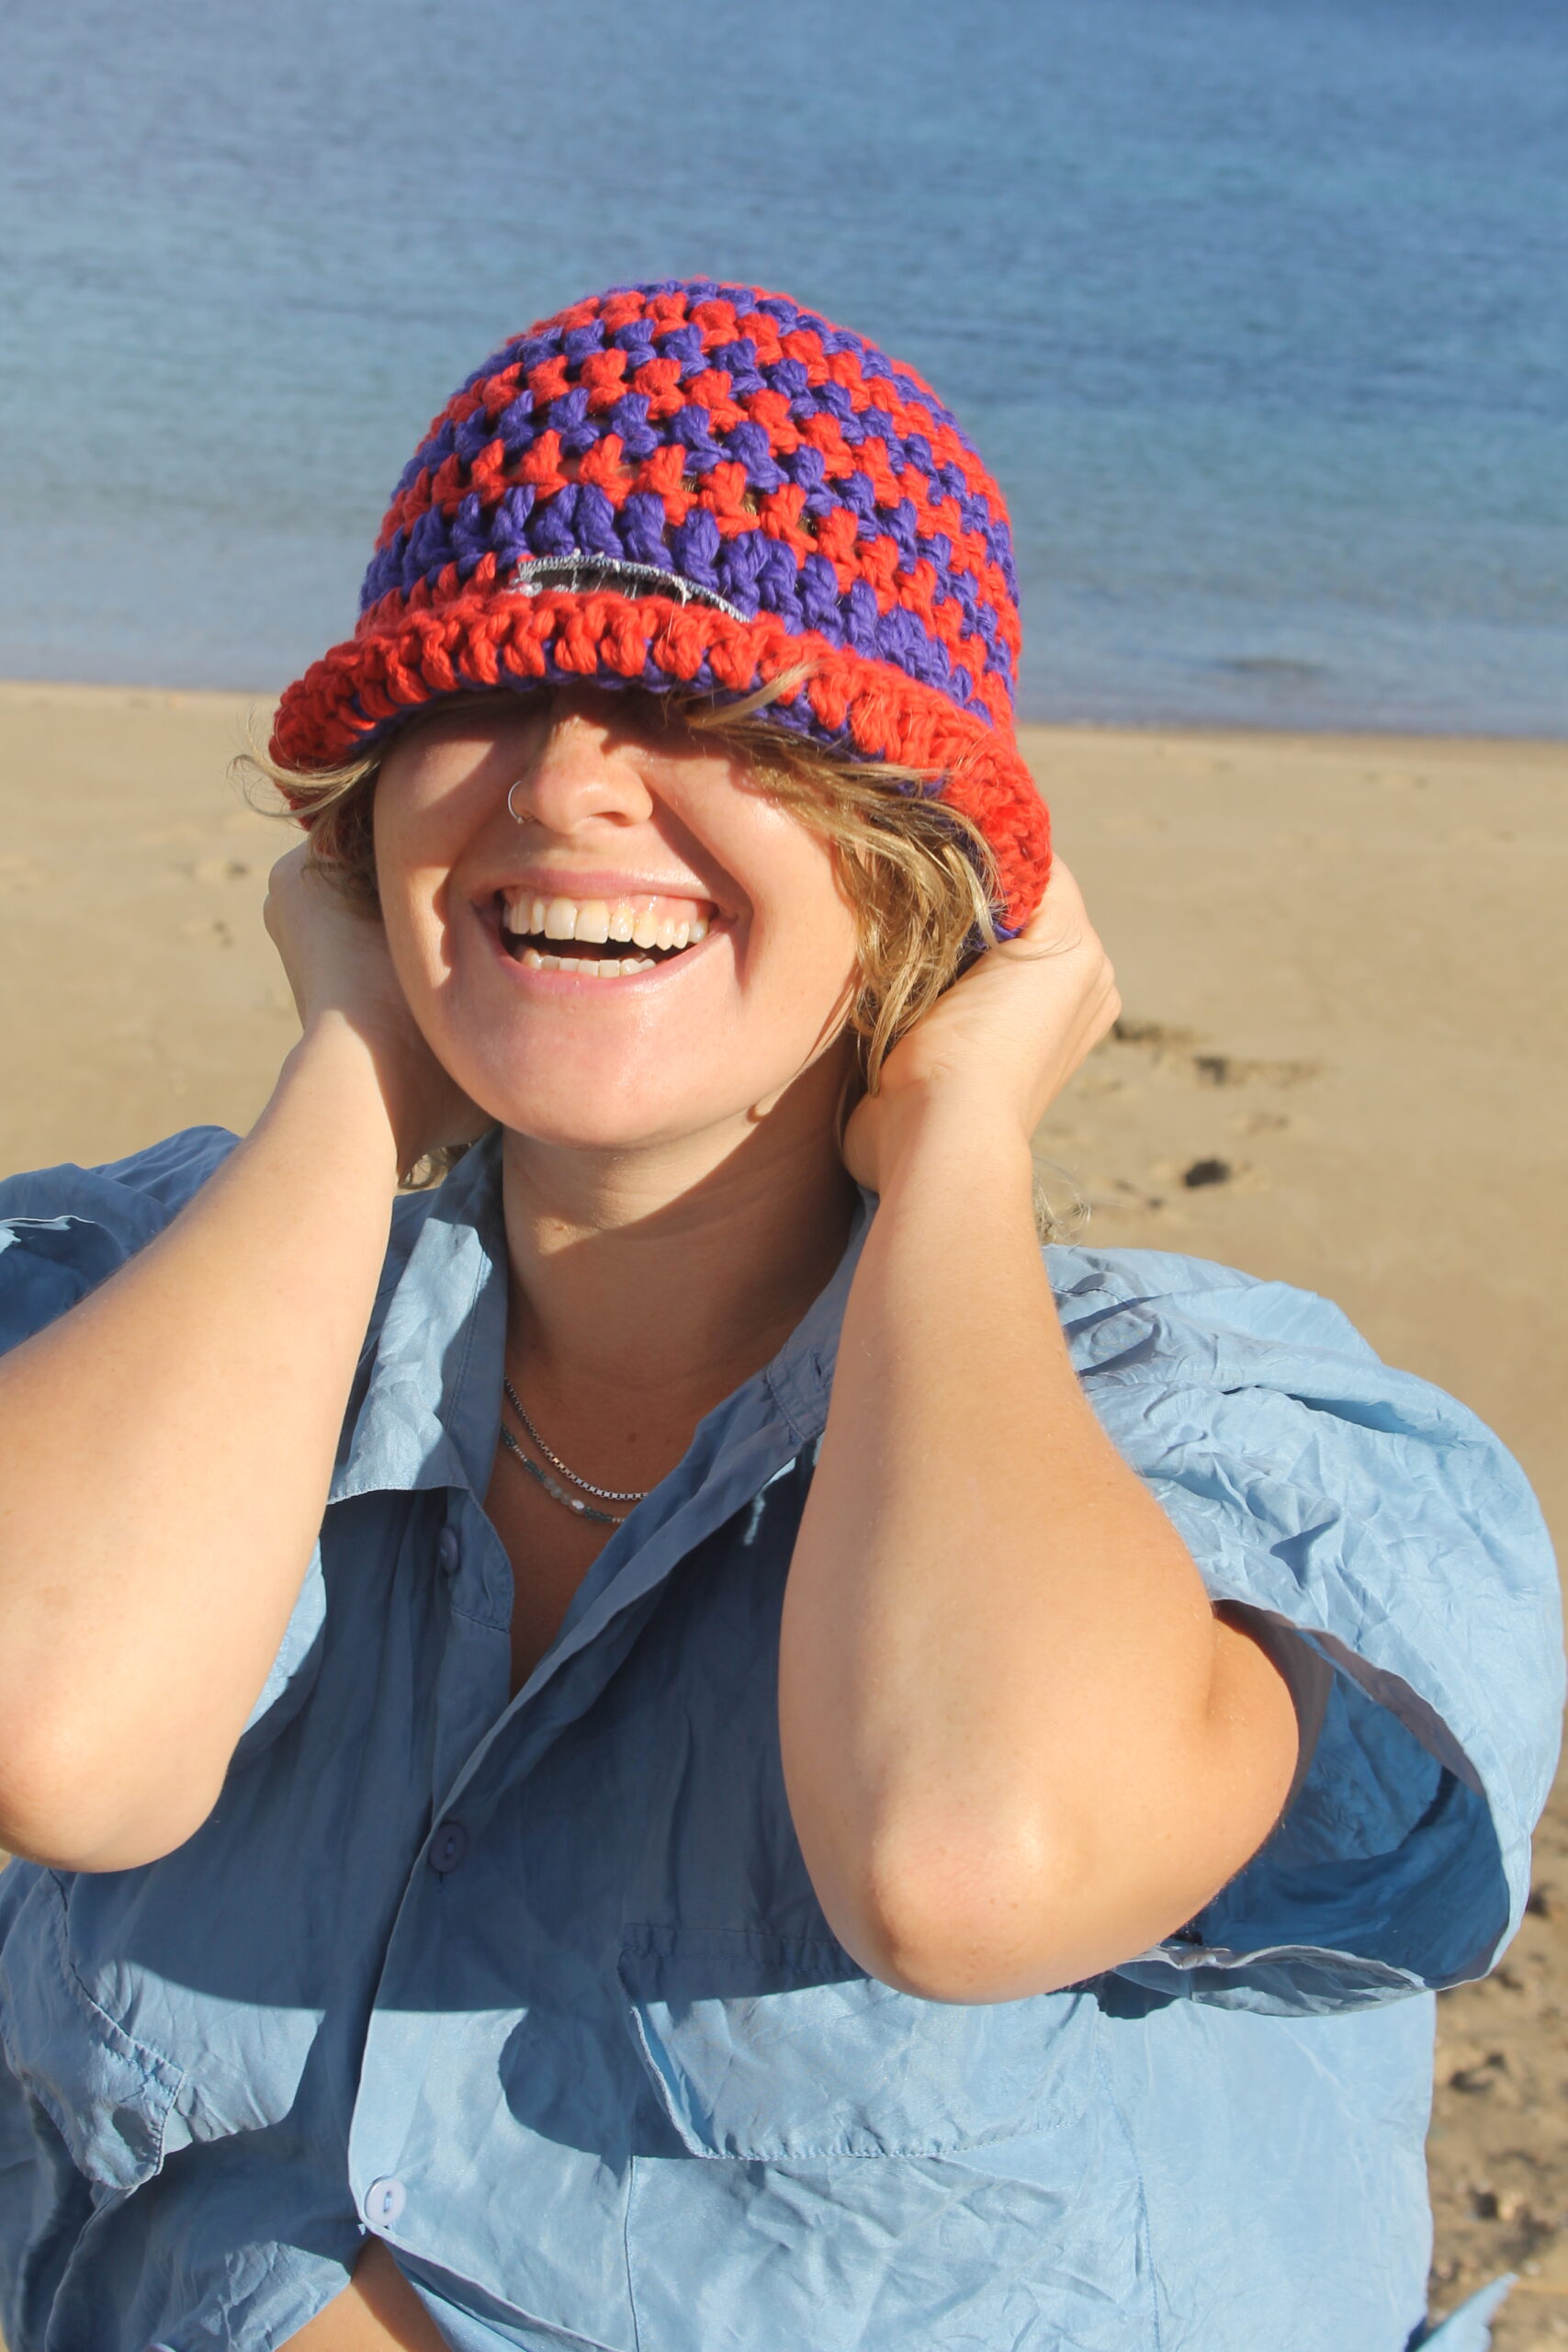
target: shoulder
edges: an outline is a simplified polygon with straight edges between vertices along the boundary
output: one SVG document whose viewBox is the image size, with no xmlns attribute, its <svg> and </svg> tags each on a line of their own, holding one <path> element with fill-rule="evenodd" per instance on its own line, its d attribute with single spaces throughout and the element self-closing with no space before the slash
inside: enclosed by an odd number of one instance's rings
<svg viewBox="0 0 1568 2352">
<path fill-rule="evenodd" d="M 1426 1379 L 1386 1363 L 1336 1305 L 1314 1294 L 1172 1253 L 1052 1249 L 1045 1255 L 1077 1370 L 1108 1422 L 1154 1464 L 1168 1449 L 1173 1459 L 1206 1444 L 1255 1449 L 1281 1476 L 1310 1486 L 1315 1475 L 1373 1461 L 1384 1492 L 1407 1477 L 1423 1489 L 1408 1498 L 1418 1507 L 1437 1490 L 1456 1501 L 1470 1488 L 1530 1547 L 1544 1540 L 1540 1514 L 1523 1474 L 1498 1438 L 1465 1406 Z M 1282 1451 L 1278 1441 L 1288 1429 L 1298 1442 Z"/>
<path fill-rule="evenodd" d="M 1376 1353 L 1338 1307 L 1321 1296 L 1279 1282 L 1265 1280 L 1217 1262 L 1152 1250 L 1100 1250 L 1078 1246 L 1051 1246 L 1043 1252 L 1065 1323 L 1070 1332 L 1105 1326 L 1119 1313 L 1140 1318 L 1179 1353 L 1190 1353 L 1208 1336 L 1221 1362 L 1225 1351 L 1258 1345 L 1275 1349 L 1301 1346 L 1376 1363 Z M 1116 1350 L 1100 1343 L 1089 1350 L 1096 1362 L 1108 1361 Z"/>
<path fill-rule="evenodd" d="M 238 1139 L 227 1130 L 207 1126 L 185 1130 L 123 1159 L 90 1169 L 68 1164 L 17 1174 L 0 1182 L 0 1348 L 14 1345 L 62 1314 L 164 1229 L 232 1150 Z"/>
<path fill-rule="evenodd" d="M 1385 1363 L 1337 1307 L 1316 1295 L 1166 1252 L 1048 1252 L 1062 1317 L 1085 1388 L 1119 1448 L 1160 1494 L 1222 1597 L 1269 1604 L 1295 1618 L 1313 1600 L 1330 1613 L 1325 1630 L 1380 1653 L 1391 1670 L 1402 1671 L 1410 1644 L 1448 1634 L 1455 1653 L 1481 1673 L 1488 1644 L 1531 1663 L 1527 1677 L 1556 1706 L 1560 1616 L 1558 1578 L 1544 1522 L 1527 1479 L 1501 1441 L 1466 1407 L 1427 1380 Z"/>
<path fill-rule="evenodd" d="M 173 1216 L 237 1145 L 238 1138 L 228 1129 L 205 1125 L 183 1130 L 121 1159 L 86 1169 L 70 1162 L 0 1179 L 0 1228 L 20 1221 L 102 1215 L 118 1225 L 151 1234 Z"/>
<path fill-rule="evenodd" d="M 67 1163 L 0 1179 L 0 1351 L 17 1344 L 62 1315 L 168 1227 L 236 1148 L 241 1139 L 228 1129 L 209 1125 L 185 1129 L 119 1160 L 87 1168 Z M 387 1257 L 378 1299 L 378 1315 L 404 1269 L 415 1241 L 441 1193 L 400 1194 L 394 1204 Z"/>
</svg>

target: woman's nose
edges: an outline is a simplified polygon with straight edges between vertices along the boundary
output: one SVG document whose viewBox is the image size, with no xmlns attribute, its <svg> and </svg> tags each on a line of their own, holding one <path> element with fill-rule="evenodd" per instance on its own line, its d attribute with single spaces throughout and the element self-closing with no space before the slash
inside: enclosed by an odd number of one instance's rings
<svg viewBox="0 0 1568 2352">
<path fill-rule="evenodd" d="M 653 798 L 643 775 L 636 744 L 618 732 L 610 715 L 569 707 L 558 711 L 533 757 L 512 786 L 508 803 L 514 817 L 536 821 L 558 834 L 569 834 L 592 822 L 642 823 L 652 814 Z"/>
</svg>

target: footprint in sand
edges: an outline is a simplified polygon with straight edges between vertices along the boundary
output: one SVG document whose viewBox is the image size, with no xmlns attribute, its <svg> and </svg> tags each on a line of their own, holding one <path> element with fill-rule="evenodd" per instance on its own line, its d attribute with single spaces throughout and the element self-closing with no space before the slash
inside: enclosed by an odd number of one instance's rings
<svg viewBox="0 0 1568 2352">
<path fill-rule="evenodd" d="M 1201 1053 L 1191 1057 L 1194 1075 L 1202 1083 L 1216 1087 L 1243 1086 L 1258 1082 L 1281 1086 L 1293 1086 L 1319 1076 L 1322 1065 L 1314 1060 L 1247 1058 L 1221 1053 Z"/>
<path fill-rule="evenodd" d="M 1291 1127 L 1294 1122 L 1282 1112 L 1262 1109 L 1254 1109 L 1234 1114 L 1226 1123 L 1231 1132 L 1246 1136 L 1257 1136 L 1280 1133 Z"/>
<path fill-rule="evenodd" d="M 1111 1046 L 1129 1046 L 1148 1053 L 1155 1066 L 1178 1067 L 1201 1084 L 1220 1089 L 1255 1085 L 1294 1086 L 1321 1075 L 1322 1064 L 1311 1059 L 1248 1057 L 1206 1048 L 1192 1029 L 1124 1014 L 1113 1026 L 1109 1042 Z"/>
<path fill-rule="evenodd" d="M 1190 1029 L 1124 1014 L 1117 1019 L 1111 1033 L 1111 1041 L 1117 1044 L 1149 1046 L 1163 1050 L 1189 1046 L 1197 1041 L 1197 1033 Z"/>
</svg>

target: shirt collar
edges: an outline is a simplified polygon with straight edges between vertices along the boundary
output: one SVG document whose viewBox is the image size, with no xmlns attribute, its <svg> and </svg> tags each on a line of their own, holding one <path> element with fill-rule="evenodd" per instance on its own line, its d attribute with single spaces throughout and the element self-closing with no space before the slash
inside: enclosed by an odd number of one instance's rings
<svg viewBox="0 0 1568 2352">
<path fill-rule="evenodd" d="M 501 1200 L 499 1129 L 470 1148 L 437 1190 L 402 1196 L 396 1204 L 387 1261 L 348 1407 L 329 1502 L 373 1491 L 464 1486 L 483 1496 L 496 1443 L 506 1313 L 506 1255 Z"/>
<path fill-rule="evenodd" d="M 329 1502 L 376 1491 L 462 1487 L 484 1498 L 498 1440 L 507 1299 L 500 1131 L 496 1128 L 470 1148 L 437 1190 L 399 1200 L 383 1277 L 347 1408 Z M 739 1403 L 761 1386 L 799 1445 L 816 1441 L 824 1426 L 844 1303 L 876 1200 L 862 1190 L 843 1257 L 831 1278 L 771 1363 L 704 1419 L 694 1438 L 694 1451 L 714 1456 Z"/>
</svg>

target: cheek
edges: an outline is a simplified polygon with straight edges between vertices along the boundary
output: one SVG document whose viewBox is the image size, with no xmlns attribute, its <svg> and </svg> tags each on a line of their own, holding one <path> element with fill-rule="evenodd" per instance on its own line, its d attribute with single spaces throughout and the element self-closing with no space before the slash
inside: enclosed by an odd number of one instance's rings
<svg viewBox="0 0 1568 2352">
<path fill-rule="evenodd" d="M 756 983 L 746 990 L 761 1017 L 764 1033 L 784 1042 L 785 1054 L 805 1057 L 819 1048 L 835 1027 L 841 1025 L 852 1001 L 858 978 L 858 960 L 852 923 L 827 919 L 807 930 L 793 926 L 773 941 L 763 940 L 757 956 Z"/>
<path fill-rule="evenodd" d="M 383 926 L 393 969 L 412 1009 L 423 1028 L 428 1026 L 428 1009 L 440 988 L 444 977 L 440 954 L 440 926 L 434 919 L 426 898 L 422 897 L 406 872 L 389 876 L 383 867 L 378 874 L 378 889 Z"/>
<path fill-rule="evenodd" d="M 813 1032 L 842 1011 L 856 984 L 859 968 L 859 942 L 854 914 L 840 893 L 830 869 L 818 867 L 808 875 L 812 888 L 768 898 L 756 907 L 747 958 L 760 994 L 794 1025 Z"/>
<path fill-rule="evenodd" d="M 740 878 L 748 902 L 746 962 L 750 977 L 804 990 L 815 1002 L 834 998 L 858 965 L 858 933 L 853 910 L 840 883 L 836 852 L 790 809 L 741 799 L 730 836 L 713 844 L 729 871 Z"/>
<path fill-rule="evenodd" d="M 434 829 L 393 797 L 385 808 L 379 797 L 376 813 L 375 838 L 378 890 L 389 947 L 397 975 L 412 1001 L 440 987 L 449 969 L 443 902 L 450 871 L 441 842 L 425 838 Z"/>
</svg>

